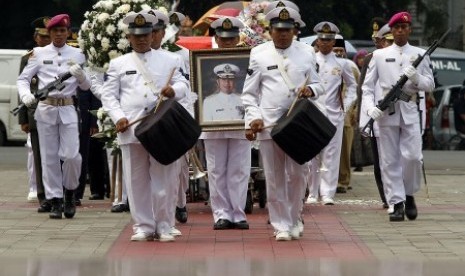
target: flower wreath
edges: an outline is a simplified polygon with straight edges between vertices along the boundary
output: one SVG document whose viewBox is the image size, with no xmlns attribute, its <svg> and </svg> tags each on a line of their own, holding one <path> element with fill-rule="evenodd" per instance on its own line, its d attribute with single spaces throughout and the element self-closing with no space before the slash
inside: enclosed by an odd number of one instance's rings
<svg viewBox="0 0 465 276">
<path fill-rule="evenodd" d="M 271 40 L 268 30 L 268 23 L 265 19 L 264 11 L 269 4 L 269 1 L 263 1 L 259 3 L 257 2 L 252 2 L 246 7 L 240 13 L 237 18 L 241 20 L 245 24 L 245 28 L 242 29 L 240 33 L 240 44 L 243 45 L 252 47 L 263 43 Z"/>
<path fill-rule="evenodd" d="M 100 0 L 94 5 L 92 10 L 85 12 L 84 16 L 85 20 L 81 26 L 78 39 L 78 43 L 86 57 L 88 66 L 94 70 L 104 72 L 108 69 L 109 61 L 130 51 L 130 44 L 126 37 L 128 33 L 128 26 L 121 22 L 128 12 L 138 12 L 142 10 L 157 9 L 168 14 L 167 8 L 170 4 L 164 0 Z"/>
</svg>

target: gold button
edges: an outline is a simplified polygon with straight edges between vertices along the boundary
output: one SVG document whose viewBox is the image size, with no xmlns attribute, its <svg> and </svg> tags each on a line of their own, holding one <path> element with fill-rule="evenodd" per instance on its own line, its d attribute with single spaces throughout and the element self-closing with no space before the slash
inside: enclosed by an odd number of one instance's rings
<svg viewBox="0 0 465 276">
<path fill-rule="evenodd" d="M 58 63 L 58 66 L 61 66 L 61 63 Z"/>
</svg>

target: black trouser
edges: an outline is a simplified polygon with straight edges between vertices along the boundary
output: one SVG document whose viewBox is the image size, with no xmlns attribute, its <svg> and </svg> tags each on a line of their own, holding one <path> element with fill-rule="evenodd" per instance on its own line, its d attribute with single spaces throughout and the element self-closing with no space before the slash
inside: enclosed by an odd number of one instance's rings
<svg viewBox="0 0 465 276">
<path fill-rule="evenodd" d="M 45 192 L 42 175 L 41 155 L 40 152 L 39 139 L 37 129 L 30 130 L 31 143 L 31 147 L 33 152 L 34 162 L 34 166 L 36 178 L 37 192 L 38 198 L 40 201 L 44 199 L 45 199 Z"/>
<path fill-rule="evenodd" d="M 109 176 L 108 169 L 108 163 L 106 154 L 106 150 L 104 148 L 104 143 L 94 138 L 90 138 L 89 147 L 88 170 L 90 178 L 90 188 L 91 194 L 106 195 L 110 194 Z"/>
</svg>

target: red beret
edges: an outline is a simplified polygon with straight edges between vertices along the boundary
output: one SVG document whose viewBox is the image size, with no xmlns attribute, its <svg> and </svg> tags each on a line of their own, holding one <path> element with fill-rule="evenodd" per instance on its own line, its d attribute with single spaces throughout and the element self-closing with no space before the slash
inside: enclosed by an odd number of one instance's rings
<svg viewBox="0 0 465 276">
<path fill-rule="evenodd" d="M 54 27 L 60 26 L 61 27 L 65 27 L 69 28 L 70 26 L 70 18 L 68 14 L 59 14 L 50 19 L 50 20 L 47 25 L 47 29 L 49 30 Z"/>
<path fill-rule="evenodd" d="M 400 12 L 394 15 L 393 15 L 389 21 L 388 26 L 391 27 L 398 23 L 411 23 L 411 15 L 407 12 Z"/>
</svg>

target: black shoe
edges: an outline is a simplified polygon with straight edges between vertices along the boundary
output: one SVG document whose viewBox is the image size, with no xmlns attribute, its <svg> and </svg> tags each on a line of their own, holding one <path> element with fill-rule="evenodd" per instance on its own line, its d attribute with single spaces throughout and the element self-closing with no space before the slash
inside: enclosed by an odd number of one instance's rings
<svg viewBox="0 0 465 276">
<path fill-rule="evenodd" d="M 62 219 L 63 207 L 63 199 L 61 198 L 53 198 L 49 201 L 51 201 L 51 206 L 52 206 L 49 216 L 52 219 Z"/>
<path fill-rule="evenodd" d="M 406 195 L 405 208 L 405 214 L 409 220 L 415 220 L 417 217 L 417 210 L 414 198 L 413 196 Z"/>
<path fill-rule="evenodd" d="M 237 229 L 245 230 L 249 229 L 249 225 L 247 221 L 244 220 L 239 222 L 234 223 L 234 228 Z"/>
<path fill-rule="evenodd" d="M 213 229 L 215 230 L 219 230 L 232 229 L 234 228 L 234 224 L 230 221 L 225 219 L 219 219 L 214 225 Z"/>
<path fill-rule="evenodd" d="M 121 203 L 123 204 L 119 204 L 112 206 L 111 211 L 113 213 L 117 213 L 128 212 L 129 210 L 129 208 L 127 204 Z"/>
<path fill-rule="evenodd" d="M 82 204 L 81 199 L 77 198 L 75 198 L 75 206 L 82 206 Z"/>
<path fill-rule="evenodd" d="M 394 205 L 394 210 L 393 212 L 389 214 L 389 220 L 392 221 L 404 221 L 404 202 L 399 202 Z"/>
<path fill-rule="evenodd" d="M 89 200 L 103 200 L 104 198 L 104 196 L 99 194 L 92 194 L 89 198 Z"/>
<path fill-rule="evenodd" d="M 181 223 L 186 223 L 188 218 L 188 213 L 185 205 L 183 208 L 176 207 L 175 217 L 178 222 Z"/>
<path fill-rule="evenodd" d="M 43 200 L 40 205 L 38 209 L 37 210 L 38 213 L 49 213 L 51 211 L 52 207 L 52 206 L 49 200 Z"/>
<path fill-rule="evenodd" d="M 63 211 L 66 218 L 73 218 L 76 212 L 76 208 L 74 194 L 74 190 L 65 190 L 65 194 L 64 211 Z"/>
<path fill-rule="evenodd" d="M 383 202 L 383 206 L 382 204 L 383 209 L 388 209 L 389 207 L 389 205 L 387 203 Z"/>
<path fill-rule="evenodd" d="M 336 193 L 346 193 L 347 191 L 346 187 L 340 186 L 338 186 L 336 190 Z"/>
</svg>

